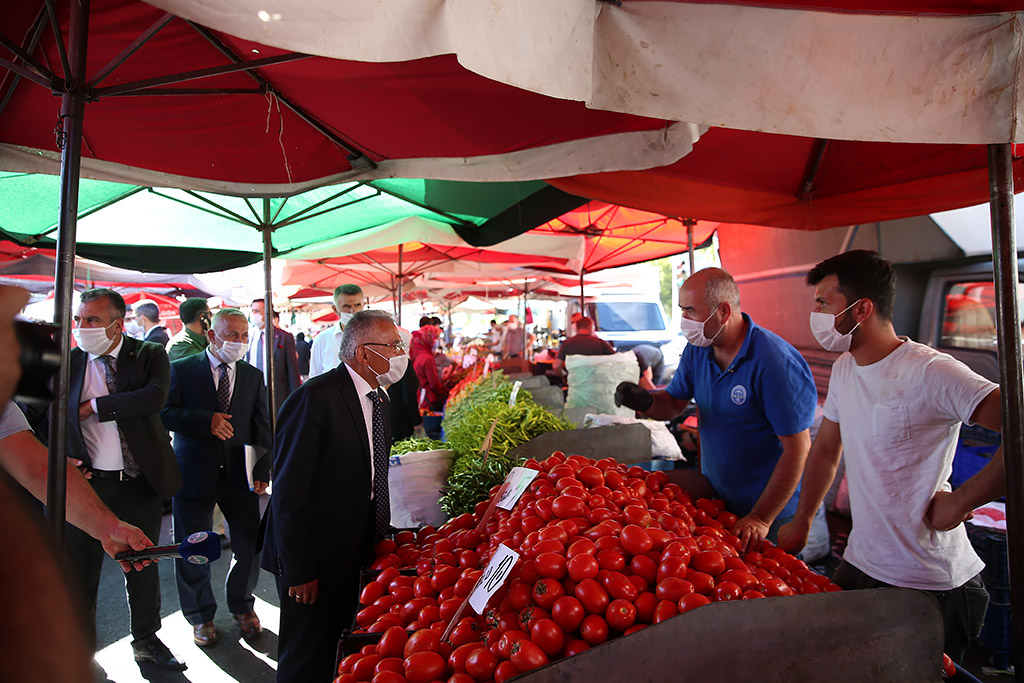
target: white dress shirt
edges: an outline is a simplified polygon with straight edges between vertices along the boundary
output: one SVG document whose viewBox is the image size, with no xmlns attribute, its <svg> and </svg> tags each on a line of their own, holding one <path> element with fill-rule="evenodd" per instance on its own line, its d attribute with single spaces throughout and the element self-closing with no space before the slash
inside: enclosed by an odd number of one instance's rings
<svg viewBox="0 0 1024 683">
<path fill-rule="evenodd" d="M 343 327 L 340 322 L 319 333 L 313 340 L 310 358 L 310 378 L 323 374 L 337 367 L 341 363 L 339 355 L 343 331 Z"/>
<path fill-rule="evenodd" d="M 344 364 L 345 369 L 347 370 L 355 386 L 355 390 L 359 398 L 364 420 L 365 428 L 371 455 L 370 461 L 371 475 L 371 482 L 373 481 L 374 471 L 373 446 L 372 418 L 373 412 L 373 404 L 371 400 L 367 395 L 374 390 L 367 381 L 346 364 Z M 371 487 L 371 499 L 373 499 L 372 485 Z"/>
<path fill-rule="evenodd" d="M 96 398 L 110 395 L 107 388 L 104 363 L 98 355 L 88 354 L 81 396 L 82 402 L 89 400 L 93 411 L 89 417 L 81 421 L 81 430 L 94 470 L 118 471 L 123 469 L 123 458 L 120 439 L 115 420 L 100 422 L 96 403 Z M 122 347 L 123 337 L 119 337 L 117 345 L 109 354 L 114 359 L 112 365 L 116 372 L 118 355 Z"/>
<path fill-rule="evenodd" d="M 226 368 L 222 370 L 219 366 L 223 362 L 214 356 L 209 347 L 205 351 L 211 368 L 215 392 L 219 385 L 220 375 L 221 372 L 227 372 L 229 384 L 229 396 L 228 400 L 229 406 L 232 397 L 236 378 L 235 363 L 227 364 Z"/>
</svg>

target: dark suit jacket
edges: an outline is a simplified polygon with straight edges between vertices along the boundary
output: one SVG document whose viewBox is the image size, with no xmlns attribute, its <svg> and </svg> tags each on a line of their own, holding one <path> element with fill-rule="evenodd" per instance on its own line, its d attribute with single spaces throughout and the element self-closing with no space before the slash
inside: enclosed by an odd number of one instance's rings
<svg viewBox="0 0 1024 683">
<path fill-rule="evenodd" d="M 274 389 L 275 413 L 280 414 L 281 407 L 288 396 L 299 387 L 301 383 L 298 367 L 298 358 L 293 335 L 278 327 L 274 327 Z M 263 360 L 258 364 L 254 358 L 247 354 L 246 360 L 251 366 L 264 365 Z M 260 353 L 265 353 L 261 346 Z"/>
<path fill-rule="evenodd" d="M 169 336 L 165 327 L 163 326 L 157 326 L 150 329 L 149 334 L 145 337 L 145 341 L 157 343 L 164 347 L 166 346 L 169 340 Z"/>
<path fill-rule="evenodd" d="M 256 447 L 259 458 L 254 467 L 253 478 L 257 481 L 270 481 L 271 439 L 266 392 L 260 371 L 239 360 L 235 365 L 235 381 L 228 412 L 234 433 L 231 439 L 223 441 L 212 435 L 210 429 L 213 413 L 218 412 L 218 400 L 208 357 L 206 351 L 171 362 L 170 391 L 162 416 L 164 425 L 173 432 L 173 447 L 185 482 L 178 496 L 204 500 L 216 500 L 225 493 L 217 488 L 220 467 L 226 468 L 229 492 L 244 491 L 248 489 L 244 450 L 246 444 Z"/>
<path fill-rule="evenodd" d="M 274 489 L 264 521 L 263 568 L 282 577 L 289 587 L 316 580 L 346 581 L 371 559 L 375 532 L 372 510 L 371 451 L 359 398 L 346 368 L 343 363 L 338 368 L 309 380 L 288 398 L 278 418 L 274 452 Z M 388 447 L 392 441 L 387 416 L 384 421 Z"/>
<path fill-rule="evenodd" d="M 170 368 L 166 353 L 161 345 L 149 342 L 142 342 L 124 335 L 116 366 L 116 393 L 95 399 L 100 422 L 115 420 L 125 436 L 128 446 L 140 468 L 142 476 L 163 499 L 169 499 L 180 489 L 182 482 L 180 470 L 172 449 L 169 436 L 159 415 L 168 397 Z M 70 390 L 68 405 L 68 456 L 81 459 L 88 468 L 93 466 L 83 437 L 78 413 L 89 355 L 77 347 L 71 351 Z"/>
</svg>

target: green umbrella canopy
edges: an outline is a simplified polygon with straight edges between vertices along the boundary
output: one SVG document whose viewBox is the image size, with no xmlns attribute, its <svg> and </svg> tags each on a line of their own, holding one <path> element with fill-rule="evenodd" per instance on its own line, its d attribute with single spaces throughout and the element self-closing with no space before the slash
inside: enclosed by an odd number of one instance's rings
<svg viewBox="0 0 1024 683">
<path fill-rule="evenodd" d="M 529 229 L 584 202 L 539 181 L 494 183 L 406 179 L 387 179 L 347 183 L 308 190 L 286 197 L 242 197 L 187 190 L 144 187 L 84 179 L 80 180 L 77 254 L 112 264 L 152 272 L 206 272 L 248 265 L 263 259 L 262 225 L 271 225 L 273 254 L 278 255 L 327 240 L 379 227 L 407 232 L 413 240 L 418 225 L 441 223 L 454 227 L 465 241 L 478 246 L 488 246 Z M 57 236 L 59 177 L 49 175 L 0 172 L 0 236 L 25 245 L 54 248 Z"/>
</svg>

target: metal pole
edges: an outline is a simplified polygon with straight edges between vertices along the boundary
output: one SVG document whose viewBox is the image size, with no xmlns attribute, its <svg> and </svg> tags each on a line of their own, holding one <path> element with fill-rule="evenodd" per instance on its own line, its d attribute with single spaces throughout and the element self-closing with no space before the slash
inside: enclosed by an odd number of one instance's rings
<svg viewBox="0 0 1024 683">
<path fill-rule="evenodd" d="M 528 334 L 526 326 L 527 321 L 529 281 L 528 278 L 524 280 L 523 301 L 523 316 L 522 320 L 523 334 L 523 359 L 528 361 Z"/>
<path fill-rule="evenodd" d="M 584 305 L 584 282 L 585 268 L 581 267 L 579 279 L 580 289 L 579 299 L 580 307 L 580 315 L 586 316 Z"/>
<path fill-rule="evenodd" d="M 994 260 L 999 368 L 1002 403 L 1002 447 L 1006 484 L 1006 510 L 1009 576 L 1024 576 L 1024 462 L 1024 380 L 1018 293 L 1019 272 L 1013 206 L 1013 174 L 1010 144 L 993 144 L 988 146 L 991 224 Z M 1024 582 L 1011 580 L 1011 619 L 1014 636 L 1011 642 L 1024 643 Z M 1016 681 L 1024 681 L 1024 647 L 1014 647 Z"/>
<path fill-rule="evenodd" d="M 401 311 L 403 292 L 402 283 L 402 279 L 404 276 L 402 268 L 403 250 L 404 244 L 398 244 L 398 276 L 397 289 L 396 318 L 397 325 L 401 326 Z"/>
<path fill-rule="evenodd" d="M 58 376 L 56 398 L 53 406 L 47 482 L 47 522 L 58 545 L 63 545 L 66 511 L 66 491 L 71 335 L 76 236 L 82 136 L 85 101 L 85 74 L 88 26 L 89 0 L 70 3 L 69 62 L 72 73 L 65 74 L 64 90 L 61 106 L 61 117 L 63 138 L 58 238 L 58 248 L 56 257 L 54 322 L 59 325 L 58 340 L 61 351 L 61 362 Z"/>
<path fill-rule="evenodd" d="M 689 274 L 692 275 L 695 268 L 695 250 L 693 240 L 694 230 L 693 232 L 694 225 L 694 221 L 688 218 L 685 222 L 687 229 L 688 248 L 689 268 Z"/>
<path fill-rule="evenodd" d="M 273 321 L 272 276 L 271 260 L 272 256 L 272 230 L 270 212 L 270 198 L 263 198 L 263 214 L 261 227 L 263 239 L 263 258 L 265 291 L 264 298 L 264 328 L 265 362 L 267 386 L 268 407 L 272 434 L 276 433 L 276 420 L 273 353 L 275 345 L 275 333 Z"/>
</svg>

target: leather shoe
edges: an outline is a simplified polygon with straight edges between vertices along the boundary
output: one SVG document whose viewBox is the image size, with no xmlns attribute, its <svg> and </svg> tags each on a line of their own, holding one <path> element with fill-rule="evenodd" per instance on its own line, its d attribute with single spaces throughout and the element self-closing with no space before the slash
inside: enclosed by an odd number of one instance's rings
<svg viewBox="0 0 1024 683">
<path fill-rule="evenodd" d="M 135 660 L 140 663 L 151 663 L 160 668 L 179 671 L 184 671 L 188 667 L 183 663 L 178 661 L 166 646 L 158 639 L 155 634 L 144 639 L 132 643 Z"/>
<path fill-rule="evenodd" d="M 201 647 L 207 647 L 216 644 L 218 640 L 217 632 L 213 621 L 210 621 L 193 625 L 193 632 L 194 642 Z"/>
<path fill-rule="evenodd" d="M 237 614 L 233 615 L 241 630 L 243 637 L 247 638 L 256 636 L 262 633 L 262 627 L 259 618 L 253 610 L 245 614 Z"/>
</svg>

